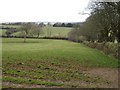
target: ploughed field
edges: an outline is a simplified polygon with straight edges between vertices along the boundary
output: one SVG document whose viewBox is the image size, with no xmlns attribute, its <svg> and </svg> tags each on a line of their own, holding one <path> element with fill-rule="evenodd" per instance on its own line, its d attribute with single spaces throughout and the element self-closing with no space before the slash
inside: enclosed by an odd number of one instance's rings
<svg viewBox="0 0 120 90">
<path fill-rule="evenodd" d="M 3 79 L 2 77 L 3 83 L 3 88 L 10 88 L 8 87 L 15 88 L 37 88 L 48 87 L 52 88 L 71 87 L 76 88 L 74 87 L 81 88 L 96 88 L 94 87 L 100 88 L 98 87 L 106 88 L 110 87 L 113 88 L 118 87 L 118 73 L 117 69 L 118 65 L 117 60 L 112 57 L 108 56 L 101 52 L 95 49 L 90 48 L 82 44 L 78 43 L 76 43 L 64 40 L 60 40 L 40 39 L 27 39 L 27 43 L 23 43 L 23 39 L 21 38 L 3 38 L 2 41 L 2 71 Z"/>
</svg>

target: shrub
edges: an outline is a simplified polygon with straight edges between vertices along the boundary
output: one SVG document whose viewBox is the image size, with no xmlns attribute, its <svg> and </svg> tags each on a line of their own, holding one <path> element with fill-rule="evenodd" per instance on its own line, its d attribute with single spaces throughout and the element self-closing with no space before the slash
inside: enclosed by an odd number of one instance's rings
<svg viewBox="0 0 120 90">
<path fill-rule="evenodd" d="M 114 42 L 110 42 L 104 43 L 106 42 L 101 43 L 97 43 L 85 41 L 82 43 L 92 48 L 95 48 L 99 50 L 104 52 L 105 54 L 110 55 L 116 58 L 118 58 L 119 52 L 118 45 L 120 45 L 120 44 L 112 43 Z"/>
</svg>

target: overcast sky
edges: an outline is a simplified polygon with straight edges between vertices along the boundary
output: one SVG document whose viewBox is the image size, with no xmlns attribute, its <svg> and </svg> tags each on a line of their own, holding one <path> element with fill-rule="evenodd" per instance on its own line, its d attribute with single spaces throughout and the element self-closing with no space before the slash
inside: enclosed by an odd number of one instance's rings
<svg viewBox="0 0 120 90">
<path fill-rule="evenodd" d="M 88 4 L 88 1 L 90 0 L 0 0 L 0 12 L 1 10 L 0 17 L 0 22 L 35 22 L 39 21 L 56 22 L 80 22 L 85 20 L 88 16 L 87 14 L 85 15 L 81 15 L 78 13 L 84 11 Z"/>
</svg>

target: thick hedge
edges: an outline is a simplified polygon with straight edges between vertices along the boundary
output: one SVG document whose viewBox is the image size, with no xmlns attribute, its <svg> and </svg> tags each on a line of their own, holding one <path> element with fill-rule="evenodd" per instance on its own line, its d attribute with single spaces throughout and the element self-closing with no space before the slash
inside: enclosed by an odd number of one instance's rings
<svg viewBox="0 0 120 90">
<path fill-rule="evenodd" d="M 120 43 L 106 42 L 107 43 L 104 42 L 100 43 L 96 42 L 98 43 L 92 42 L 91 42 L 86 41 L 82 43 L 92 48 L 94 48 L 104 52 L 105 54 L 110 55 L 118 59 L 119 59 L 120 49 L 119 51 L 120 45 Z"/>
</svg>

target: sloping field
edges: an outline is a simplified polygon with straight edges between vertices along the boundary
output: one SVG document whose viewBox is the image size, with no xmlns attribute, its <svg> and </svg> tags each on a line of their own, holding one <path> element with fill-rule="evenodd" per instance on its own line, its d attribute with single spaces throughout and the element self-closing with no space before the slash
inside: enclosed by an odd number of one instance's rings
<svg viewBox="0 0 120 90">
<path fill-rule="evenodd" d="M 72 28 L 64 27 L 44 27 L 43 30 L 43 36 L 52 37 L 68 37 L 68 33 L 72 30 Z"/>
<path fill-rule="evenodd" d="M 56 27 L 48 26 L 50 27 L 46 26 L 44 27 L 43 27 L 41 32 L 40 37 L 68 37 L 68 33 L 72 30 L 72 28 L 64 27 Z M 25 34 L 21 31 L 13 33 L 12 32 L 11 36 L 22 36 Z M 18 28 L 21 26 L 19 25 L 0 25 L 1 26 L 11 28 Z M 0 35 L 6 35 L 4 34 L 6 31 L 7 30 L 0 30 Z M 35 37 L 38 35 L 33 35 Z M 29 34 L 30 36 L 32 35 L 30 34 Z M 2 34 L 3 31 L 4 33 Z"/>
<path fill-rule="evenodd" d="M 82 88 L 97 87 L 112 87 L 110 88 L 118 87 L 118 82 L 117 84 L 118 76 L 117 67 L 118 65 L 117 60 L 111 57 L 106 55 L 99 51 L 88 47 L 81 44 L 63 40 L 35 39 L 27 39 L 27 43 L 23 43 L 23 39 L 15 39 L 3 38 L 3 48 L 2 52 L 3 66 L 3 87 L 30 87 L 34 88 L 45 87 L 59 87 L 57 88 L 64 87 L 78 87 Z"/>
<path fill-rule="evenodd" d="M 7 34 L 5 34 L 6 30 L 0 29 L 0 36 L 5 35 Z"/>
<path fill-rule="evenodd" d="M 43 27 L 41 32 L 40 37 L 68 37 L 68 33 L 72 30 L 72 28 L 62 27 L 54 27 L 50 26 L 52 27 L 45 26 L 47 27 Z M 21 31 L 19 32 L 13 33 L 12 36 L 23 36 L 24 35 Z M 38 35 L 33 35 L 35 37 Z"/>
</svg>

